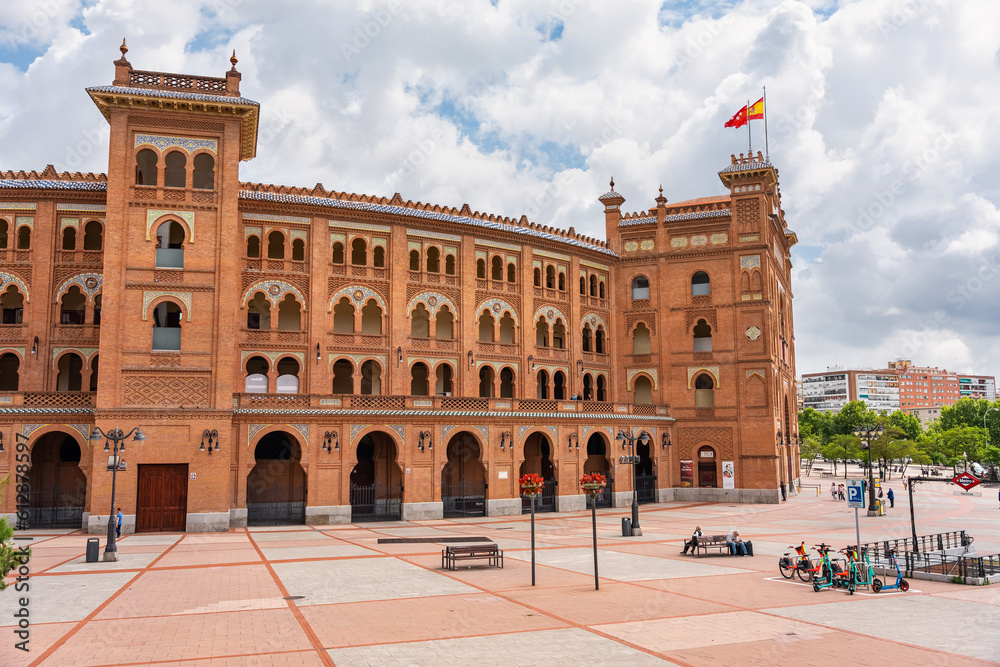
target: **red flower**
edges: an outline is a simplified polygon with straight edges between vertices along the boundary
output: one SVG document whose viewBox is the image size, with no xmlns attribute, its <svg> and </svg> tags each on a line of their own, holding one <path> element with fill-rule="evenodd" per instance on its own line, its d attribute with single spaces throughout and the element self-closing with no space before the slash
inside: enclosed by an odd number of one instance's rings
<svg viewBox="0 0 1000 667">
<path fill-rule="evenodd" d="M 521 489 L 528 488 L 542 487 L 544 485 L 544 481 L 542 477 L 536 474 L 528 473 L 521 476 L 519 480 L 519 485 Z"/>
<path fill-rule="evenodd" d="M 604 486 L 606 485 L 606 478 L 604 475 L 595 472 L 595 473 L 586 474 L 581 477 L 580 482 L 581 485 L 590 484 L 598 484 Z"/>
</svg>

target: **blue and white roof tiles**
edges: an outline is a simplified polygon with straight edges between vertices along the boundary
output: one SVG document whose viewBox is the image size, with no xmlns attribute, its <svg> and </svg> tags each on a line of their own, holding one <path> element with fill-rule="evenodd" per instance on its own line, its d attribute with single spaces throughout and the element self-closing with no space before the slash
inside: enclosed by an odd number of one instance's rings
<svg viewBox="0 0 1000 667">
<path fill-rule="evenodd" d="M 259 107 L 259 103 L 250 99 L 239 97 L 170 91 L 159 89 L 136 88 L 120 86 L 98 86 L 85 88 L 86 92 L 97 92 L 127 95 L 140 95 L 162 97 L 173 99 L 182 99 L 195 101 L 225 104 L 238 104 L 255 106 Z"/>
</svg>

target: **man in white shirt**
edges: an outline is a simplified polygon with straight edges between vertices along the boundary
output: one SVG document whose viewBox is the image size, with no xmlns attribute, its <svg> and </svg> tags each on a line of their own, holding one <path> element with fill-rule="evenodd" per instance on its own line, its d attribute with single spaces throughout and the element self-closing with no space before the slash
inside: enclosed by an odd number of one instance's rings
<svg viewBox="0 0 1000 667">
<path fill-rule="evenodd" d="M 747 551 L 746 546 L 740 537 L 739 531 L 734 529 L 729 532 L 726 537 L 726 542 L 733 556 L 747 556 Z"/>
</svg>

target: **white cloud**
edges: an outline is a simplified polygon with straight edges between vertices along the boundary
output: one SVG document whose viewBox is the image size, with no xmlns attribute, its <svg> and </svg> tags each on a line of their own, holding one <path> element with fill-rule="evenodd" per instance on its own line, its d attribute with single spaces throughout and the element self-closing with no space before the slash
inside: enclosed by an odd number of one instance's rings
<svg viewBox="0 0 1000 667">
<path fill-rule="evenodd" d="M 40 169 L 50 161 L 64 168 L 106 171 L 106 125 L 81 88 L 110 82 L 122 35 L 129 39 L 129 59 L 136 68 L 221 76 L 236 49 L 244 94 L 263 104 L 258 158 L 241 166 L 242 179 L 389 195 L 485 210 L 604 236 L 604 218 L 597 200 L 612 174 L 631 211 L 650 208 L 661 182 L 670 201 L 721 193 L 716 172 L 747 147 L 745 132 L 722 128 L 723 122 L 767 85 L 770 154 L 781 173 L 783 205 L 802 245 L 794 250 L 798 370 L 807 372 L 837 362 L 878 365 L 907 351 L 922 363 L 995 373 L 1000 359 L 997 337 L 1000 273 L 991 273 L 1000 233 L 1000 190 L 994 175 L 1000 161 L 1000 128 L 995 120 L 1000 69 L 1000 9 L 993 0 L 745 0 L 736 3 L 586 2 L 582 0 L 423 0 L 328 3 L 312 0 L 280 6 L 261 0 L 191 0 L 155 4 L 127 0 L 46 0 L 6 6 L 0 20 L 0 137 L 3 168 Z M 29 38 L 21 37 L 33 6 L 51 8 Z M 754 149 L 764 149 L 763 128 L 754 127 Z M 933 333 L 915 345 L 915 332 Z"/>
</svg>

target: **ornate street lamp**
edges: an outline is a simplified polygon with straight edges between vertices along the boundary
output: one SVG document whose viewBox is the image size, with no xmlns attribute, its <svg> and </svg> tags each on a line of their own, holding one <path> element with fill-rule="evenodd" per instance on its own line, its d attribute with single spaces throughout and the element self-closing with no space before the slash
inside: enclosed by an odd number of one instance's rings
<svg viewBox="0 0 1000 667">
<path fill-rule="evenodd" d="M 631 453 L 620 457 L 618 463 L 632 466 L 633 474 L 633 498 L 631 510 L 632 536 L 642 536 L 639 518 L 637 496 L 637 466 L 640 462 L 640 458 L 636 453 L 636 444 L 648 445 L 650 438 L 648 432 L 644 430 L 637 435 L 631 435 L 620 429 L 615 439 L 621 441 L 623 449 L 629 448 Z"/>
<path fill-rule="evenodd" d="M 873 469 L 871 453 L 871 442 L 873 438 L 877 438 L 883 433 L 884 429 L 881 424 L 869 423 L 862 423 L 857 426 L 854 431 L 854 435 L 865 440 L 865 444 L 864 448 L 868 453 L 868 493 L 869 497 L 868 516 L 877 516 L 878 512 L 876 506 L 873 479 Z"/>
<path fill-rule="evenodd" d="M 133 440 L 138 442 L 145 441 L 146 437 L 137 426 L 127 433 L 119 428 L 113 428 L 106 432 L 95 425 L 89 439 L 93 441 L 106 440 L 105 451 L 111 451 L 112 455 L 109 459 L 109 467 L 113 473 L 111 503 L 111 510 L 108 523 L 108 536 L 105 551 L 103 557 L 103 562 L 114 562 L 118 561 L 115 537 L 115 518 L 116 474 L 121 464 L 119 453 L 124 451 L 124 441 L 134 435 Z M 109 450 L 109 443 L 113 443 L 113 449 Z"/>
</svg>

